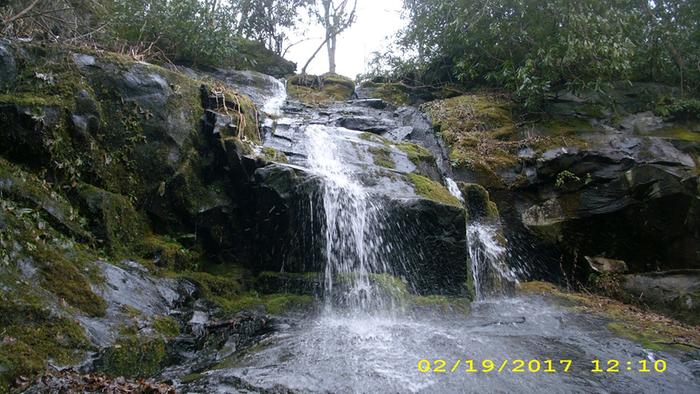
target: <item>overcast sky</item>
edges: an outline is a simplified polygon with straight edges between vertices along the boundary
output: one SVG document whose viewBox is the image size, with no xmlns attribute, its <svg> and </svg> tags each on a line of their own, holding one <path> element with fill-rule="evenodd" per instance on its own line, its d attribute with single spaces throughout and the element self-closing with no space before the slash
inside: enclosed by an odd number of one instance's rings
<svg viewBox="0 0 700 394">
<path fill-rule="evenodd" d="M 365 72 L 367 63 L 371 56 L 371 52 L 382 51 L 392 39 L 394 35 L 404 24 L 400 16 L 401 12 L 402 0 L 358 0 L 356 22 L 347 30 L 339 36 L 336 55 L 337 73 L 347 76 L 354 79 L 357 74 Z M 299 71 L 323 40 L 324 36 L 324 29 L 315 23 L 304 34 L 308 37 L 316 38 L 292 47 L 284 57 L 297 63 Z M 328 65 L 327 54 L 324 46 L 306 71 L 313 74 L 321 74 L 328 71 Z M 291 43 L 299 41 L 300 37 L 291 37 L 288 42 Z"/>
</svg>

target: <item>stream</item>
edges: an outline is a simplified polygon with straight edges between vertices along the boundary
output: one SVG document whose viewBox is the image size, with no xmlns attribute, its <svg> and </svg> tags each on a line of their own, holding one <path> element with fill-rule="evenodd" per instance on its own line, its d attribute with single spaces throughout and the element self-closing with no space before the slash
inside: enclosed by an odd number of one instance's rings
<svg viewBox="0 0 700 394">
<path fill-rule="evenodd" d="M 395 165 L 393 170 L 378 169 L 367 152 L 381 144 L 370 140 L 365 133 L 339 125 L 362 121 L 370 128 L 392 119 L 389 110 L 372 108 L 376 103 L 366 99 L 314 109 L 285 99 L 284 85 L 274 80 L 268 96 L 255 93 L 271 119 L 266 122 L 265 145 L 283 151 L 289 159 L 288 166 L 308 172 L 321 182 L 317 197 L 308 200 L 311 210 L 322 210 L 319 236 L 326 251 L 320 256 L 324 270 L 323 292 L 317 313 L 310 316 L 292 316 L 276 319 L 273 327 L 252 346 L 226 356 L 194 382 L 182 384 L 182 392 L 230 393 L 234 392 L 299 393 L 512 392 L 645 392 L 700 393 L 700 362 L 696 356 L 653 351 L 616 336 L 606 328 L 607 321 L 597 315 L 574 312 L 546 295 L 506 295 L 490 287 L 494 282 L 486 277 L 496 275 L 505 284 L 527 279 L 526 268 L 504 265 L 508 252 L 495 241 L 494 228 L 482 223 L 467 223 L 465 230 L 469 257 L 476 295 L 468 315 L 454 312 L 436 314 L 411 312 L 397 303 L 391 288 L 378 285 L 377 276 L 396 275 L 409 290 L 415 288 L 410 273 L 416 263 L 405 251 L 414 247 L 403 234 L 411 229 L 394 229 L 388 202 L 416 197 L 411 187 L 391 174 L 411 173 L 416 167 L 402 152 L 390 146 L 387 154 Z M 439 175 L 455 197 L 464 200 L 439 156 Z M 619 360 L 619 372 L 592 372 L 593 360 L 600 360 L 604 370 L 609 360 Z M 383 134 L 399 141 L 406 137 L 397 126 Z M 524 372 L 518 373 L 515 360 L 525 360 Z M 644 359 L 652 372 L 638 372 Z M 408 121 L 416 114 L 398 111 Z M 567 369 L 561 360 L 572 360 Z M 546 371 L 547 360 L 551 360 L 551 368 Z"/>
</svg>

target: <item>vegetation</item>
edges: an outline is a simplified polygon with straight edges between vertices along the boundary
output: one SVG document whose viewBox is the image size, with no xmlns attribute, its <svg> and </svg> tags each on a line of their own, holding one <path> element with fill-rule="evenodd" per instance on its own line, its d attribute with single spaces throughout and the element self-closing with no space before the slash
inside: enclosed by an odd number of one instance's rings
<svg viewBox="0 0 700 394">
<path fill-rule="evenodd" d="M 700 6 L 697 1 L 636 1 L 516 0 L 470 0 L 457 2 L 442 0 L 404 0 L 404 7 L 409 20 L 397 43 L 399 48 L 416 55 L 402 58 L 393 51 L 375 58 L 373 71 L 364 77 L 406 82 L 416 85 L 441 85 L 447 83 L 458 83 L 465 87 L 488 86 L 502 88 L 512 92 L 528 110 L 540 107 L 547 95 L 558 89 L 601 91 L 616 81 L 655 81 L 677 86 L 683 95 L 698 93 L 700 86 L 700 70 L 696 66 L 700 57 Z"/>
<path fill-rule="evenodd" d="M 306 75 L 291 76 L 287 81 L 287 91 L 290 96 L 308 104 L 316 105 L 327 103 L 334 101 L 342 101 L 350 99 L 354 91 L 355 86 L 353 81 L 345 77 L 334 74 L 325 74 L 320 76 Z"/>
<path fill-rule="evenodd" d="M 351 26 L 355 21 L 355 14 L 357 6 L 357 0 L 352 0 L 352 6 L 350 6 L 350 0 L 319 0 L 314 8 L 312 8 L 312 12 L 325 30 L 325 39 L 312 55 L 302 69 L 301 73 L 305 74 L 308 66 L 325 44 L 327 51 L 329 68 L 328 74 L 336 74 L 336 61 L 337 39 L 338 35 Z"/>
<path fill-rule="evenodd" d="M 125 53 L 141 59 L 182 62 L 197 64 L 230 66 L 244 64 L 254 69 L 258 61 L 268 61 L 260 50 L 265 44 L 269 48 L 268 57 L 281 54 L 287 37 L 285 32 L 294 27 L 298 20 L 297 15 L 311 1 L 307 0 L 282 1 L 278 0 L 239 0 L 229 1 L 205 0 L 40 0 L 29 2 L 19 0 L 11 0 L 0 4 L 0 16 L 4 16 L 1 34 L 5 36 L 25 36 L 64 42 L 97 44 L 101 47 Z M 262 43 L 256 50 L 250 50 L 251 42 Z"/>
<path fill-rule="evenodd" d="M 371 147 L 368 150 L 373 157 L 374 164 L 383 167 L 393 169 L 396 165 L 391 155 L 391 151 L 387 147 L 383 146 L 377 146 Z"/>
<path fill-rule="evenodd" d="M 408 174 L 407 178 L 413 185 L 417 194 L 429 199 L 443 203 L 448 205 L 461 206 L 461 202 L 454 196 L 443 186 L 439 183 L 417 174 Z"/>
</svg>

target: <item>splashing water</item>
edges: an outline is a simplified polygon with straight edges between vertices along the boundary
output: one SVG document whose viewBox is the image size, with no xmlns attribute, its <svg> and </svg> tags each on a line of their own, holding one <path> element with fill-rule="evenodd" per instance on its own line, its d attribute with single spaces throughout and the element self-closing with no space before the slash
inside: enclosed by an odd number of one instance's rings
<svg viewBox="0 0 700 394">
<path fill-rule="evenodd" d="M 483 300 L 485 293 L 485 289 L 493 279 L 495 283 L 503 279 L 512 282 L 517 282 L 518 278 L 514 271 L 507 267 L 504 260 L 506 253 L 506 248 L 499 242 L 497 237 L 498 231 L 495 226 L 483 224 L 476 222 L 468 223 L 466 230 L 467 236 L 466 238 L 471 265 L 476 299 Z M 445 179 L 447 187 L 451 194 L 464 203 L 464 197 L 453 179 L 446 177 Z M 497 277 L 495 278 L 489 278 L 489 273 L 494 273 Z"/>
<path fill-rule="evenodd" d="M 272 85 L 272 94 L 267 100 L 264 105 L 262 109 L 267 115 L 274 117 L 279 117 L 283 115 L 282 108 L 287 98 L 287 93 L 284 81 L 282 81 L 272 78 L 270 78 Z"/>
<path fill-rule="evenodd" d="M 451 194 L 457 198 L 463 203 L 464 203 L 464 198 L 457 184 L 452 178 L 446 177 L 445 180 L 448 190 Z"/>
<path fill-rule="evenodd" d="M 363 311 L 384 306 L 384 299 L 373 282 L 375 274 L 391 273 L 390 268 L 380 256 L 379 251 L 383 242 L 379 202 L 373 202 L 364 187 L 355 178 L 349 167 L 341 163 L 336 143 L 329 133 L 339 133 L 339 128 L 316 125 L 309 125 L 305 130 L 308 140 L 308 161 L 310 170 L 322 178 L 322 195 L 325 223 L 323 231 L 325 238 L 325 267 L 324 294 L 327 308 L 334 303 L 338 303 L 352 311 Z"/>
<path fill-rule="evenodd" d="M 499 268 L 501 264 L 499 263 L 505 253 L 505 248 L 496 241 L 496 230 L 494 227 L 485 225 L 478 223 L 467 224 L 467 238 L 469 255 L 472 265 L 472 271 L 476 300 L 483 300 L 485 283 L 488 274 L 489 268 L 497 268 L 497 272 L 501 274 L 503 270 Z"/>
</svg>

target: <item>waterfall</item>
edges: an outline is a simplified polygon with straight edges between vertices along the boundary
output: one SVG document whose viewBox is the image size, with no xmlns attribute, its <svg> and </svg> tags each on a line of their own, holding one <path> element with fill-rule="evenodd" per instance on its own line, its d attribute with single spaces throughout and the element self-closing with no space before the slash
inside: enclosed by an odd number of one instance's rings
<svg viewBox="0 0 700 394">
<path fill-rule="evenodd" d="M 507 250 L 498 239 L 498 228 L 494 225 L 490 225 L 468 218 L 466 228 L 466 237 L 476 300 L 482 300 L 489 290 L 500 290 L 492 288 L 500 285 L 501 281 L 517 282 L 518 278 L 514 271 L 507 267 L 504 261 Z M 445 181 L 450 193 L 464 203 L 464 197 L 453 179 L 446 177 Z"/>
<path fill-rule="evenodd" d="M 281 81 L 274 78 L 270 77 L 271 89 L 270 88 L 271 94 L 267 99 L 264 104 L 262 109 L 267 115 L 275 118 L 279 117 L 283 114 L 281 109 L 285 102 L 287 98 L 287 93 L 284 80 Z"/>
<path fill-rule="evenodd" d="M 379 202 L 373 201 L 363 186 L 345 164 L 339 160 L 340 153 L 335 140 L 329 133 L 338 133 L 339 128 L 317 125 L 309 125 L 305 130 L 308 140 L 308 161 L 310 170 L 321 177 L 322 186 L 322 202 L 325 218 L 323 233 L 325 245 L 325 265 L 324 294 L 327 307 L 331 307 L 334 302 L 353 310 L 366 310 L 383 306 L 384 302 L 381 292 L 377 288 L 373 275 L 391 272 L 390 268 L 380 256 L 379 250 L 383 243 Z"/>
</svg>

